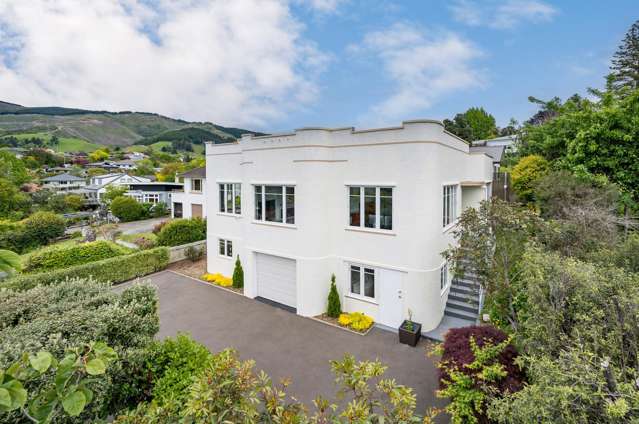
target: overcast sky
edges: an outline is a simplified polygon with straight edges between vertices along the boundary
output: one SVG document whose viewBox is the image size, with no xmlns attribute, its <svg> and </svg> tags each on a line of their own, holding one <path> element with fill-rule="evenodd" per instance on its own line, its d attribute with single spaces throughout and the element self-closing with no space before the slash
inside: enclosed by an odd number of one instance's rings
<svg viewBox="0 0 639 424">
<path fill-rule="evenodd" d="M 327 0 L 0 0 L 0 100 L 31 106 L 51 105 L 106 110 L 131 110 L 155 112 L 178 118 L 270 131 L 309 126 L 373 126 L 393 124 L 420 117 L 444 119 L 473 106 L 484 106 L 504 126 L 510 118 L 525 120 L 536 108 L 526 101 L 529 94 L 541 98 L 566 97 L 576 92 L 585 94 L 587 87 L 602 87 L 611 56 L 628 28 L 639 16 L 639 0 L 455 0 L 449 1 Z"/>
</svg>

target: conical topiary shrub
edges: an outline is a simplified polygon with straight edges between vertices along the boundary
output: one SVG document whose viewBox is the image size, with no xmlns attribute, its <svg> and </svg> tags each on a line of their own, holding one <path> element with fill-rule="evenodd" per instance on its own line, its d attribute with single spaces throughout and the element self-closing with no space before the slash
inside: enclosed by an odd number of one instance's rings
<svg viewBox="0 0 639 424">
<path fill-rule="evenodd" d="M 336 286 L 335 281 L 335 277 L 334 273 L 331 277 L 331 286 L 328 298 L 328 302 L 327 315 L 333 318 L 338 318 L 341 313 L 341 305 L 339 295 Z"/>
<path fill-rule="evenodd" d="M 232 278 L 233 282 L 233 287 L 236 288 L 243 288 L 243 281 L 244 275 L 242 266 L 240 260 L 239 256 L 238 254 L 235 264 L 235 266 Z"/>
</svg>

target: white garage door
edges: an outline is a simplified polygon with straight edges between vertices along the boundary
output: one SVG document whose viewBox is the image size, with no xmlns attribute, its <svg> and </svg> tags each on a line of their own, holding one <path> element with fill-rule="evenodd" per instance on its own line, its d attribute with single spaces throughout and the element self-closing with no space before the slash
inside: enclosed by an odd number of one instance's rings
<svg viewBox="0 0 639 424">
<path fill-rule="evenodd" d="M 295 308 L 296 308 L 296 264 L 295 260 L 281 257 L 257 253 L 257 276 L 258 296 Z"/>
</svg>

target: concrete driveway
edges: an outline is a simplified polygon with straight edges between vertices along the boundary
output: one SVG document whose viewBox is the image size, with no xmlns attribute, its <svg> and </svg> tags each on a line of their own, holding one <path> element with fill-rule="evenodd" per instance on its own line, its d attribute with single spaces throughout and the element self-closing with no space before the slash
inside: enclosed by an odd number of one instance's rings
<svg viewBox="0 0 639 424">
<path fill-rule="evenodd" d="M 169 217 L 163 217 L 159 218 L 155 218 L 144 220 L 128 222 L 118 224 L 120 230 L 124 234 L 134 234 L 147 232 L 151 232 L 156 224 L 165 221 L 172 219 Z"/>
<path fill-rule="evenodd" d="M 446 404 L 434 396 L 437 385 L 437 370 L 432 360 L 426 356 L 426 349 L 431 343 L 423 340 L 414 348 L 399 344 L 396 334 L 375 328 L 366 336 L 351 333 L 215 287 L 171 271 L 164 271 L 145 278 L 157 286 L 159 298 L 160 331 L 157 337 L 174 336 L 179 332 L 187 332 L 214 352 L 229 347 L 237 349 L 243 359 L 255 359 L 257 370 L 263 369 L 277 382 L 280 378 L 290 377 L 292 382 L 287 391 L 311 408 L 313 399 L 319 394 L 333 400 L 336 389 L 328 360 L 341 358 L 345 353 L 350 353 L 360 360 L 378 358 L 389 367 L 385 375 L 415 390 L 418 403 L 417 412 L 421 414 L 428 407 Z"/>
</svg>

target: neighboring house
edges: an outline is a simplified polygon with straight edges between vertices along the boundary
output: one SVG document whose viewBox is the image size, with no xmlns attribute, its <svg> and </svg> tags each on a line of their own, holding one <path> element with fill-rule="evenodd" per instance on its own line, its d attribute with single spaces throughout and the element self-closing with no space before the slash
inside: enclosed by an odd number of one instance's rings
<svg viewBox="0 0 639 424">
<path fill-rule="evenodd" d="M 482 153 L 490 156 L 493 160 L 493 166 L 496 173 L 499 169 L 500 165 L 505 153 L 508 151 L 514 151 L 515 149 L 516 136 L 513 135 L 509 136 L 504 136 L 491 139 L 473 141 L 470 150 L 474 153 Z"/>
<path fill-rule="evenodd" d="M 206 216 L 206 204 L 204 195 L 206 183 L 206 167 L 193 169 L 177 176 L 183 179 L 184 183 L 184 190 L 173 193 L 172 199 L 173 203 L 172 208 L 172 217 L 177 218 L 182 218 L 202 217 Z"/>
<path fill-rule="evenodd" d="M 491 194 L 492 160 L 484 154 L 472 154 L 465 141 L 445 131 L 441 122 L 429 120 L 404 121 L 399 127 L 366 130 L 310 128 L 299 129 L 291 133 L 267 136 L 243 135 L 239 142 L 223 144 L 206 143 L 206 162 L 208 181 L 205 191 L 207 210 L 207 271 L 232 276 L 235 258 L 240 256 L 244 270 L 244 294 L 250 298 L 259 297 L 293 308 L 299 315 L 316 316 L 326 311 L 331 274 L 335 274 L 343 310 L 363 312 L 373 317 L 377 323 L 395 329 L 412 313 L 413 320 L 422 323 L 424 332 L 434 329 L 443 317 L 453 276 L 441 254 L 454 240 L 452 233 L 463 208 L 475 206 Z"/>
<path fill-rule="evenodd" d="M 101 162 L 95 162 L 85 165 L 90 168 L 99 168 L 116 170 L 132 170 L 138 167 L 134 160 L 122 160 L 116 161 L 106 160 Z"/>
<path fill-rule="evenodd" d="M 86 182 L 85 178 L 78 177 L 67 172 L 46 178 L 44 178 L 41 180 L 43 188 L 52 190 L 57 191 L 67 191 L 80 189 L 86 187 Z"/>
<path fill-rule="evenodd" d="M 141 152 L 131 152 L 125 154 L 125 157 L 132 161 L 137 161 L 145 159 L 148 157 L 147 155 Z"/>
<path fill-rule="evenodd" d="M 135 182 L 129 183 L 129 190 L 124 194 L 134 198 L 139 202 L 144 203 L 165 203 L 168 209 L 172 204 L 172 195 L 174 190 L 179 190 L 183 187 L 182 183 L 164 182 L 152 182 Z"/>
<path fill-rule="evenodd" d="M 88 201 L 100 201 L 102 196 L 106 191 L 108 186 L 123 186 L 128 187 L 130 183 L 147 183 L 151 181 L 148 178 L 133 176 L 122 173 L 113 173 L 111 174 L 107 174 L 91 177 L 89 185 L 85 187 L 84 193 Z"/>
</svg>

